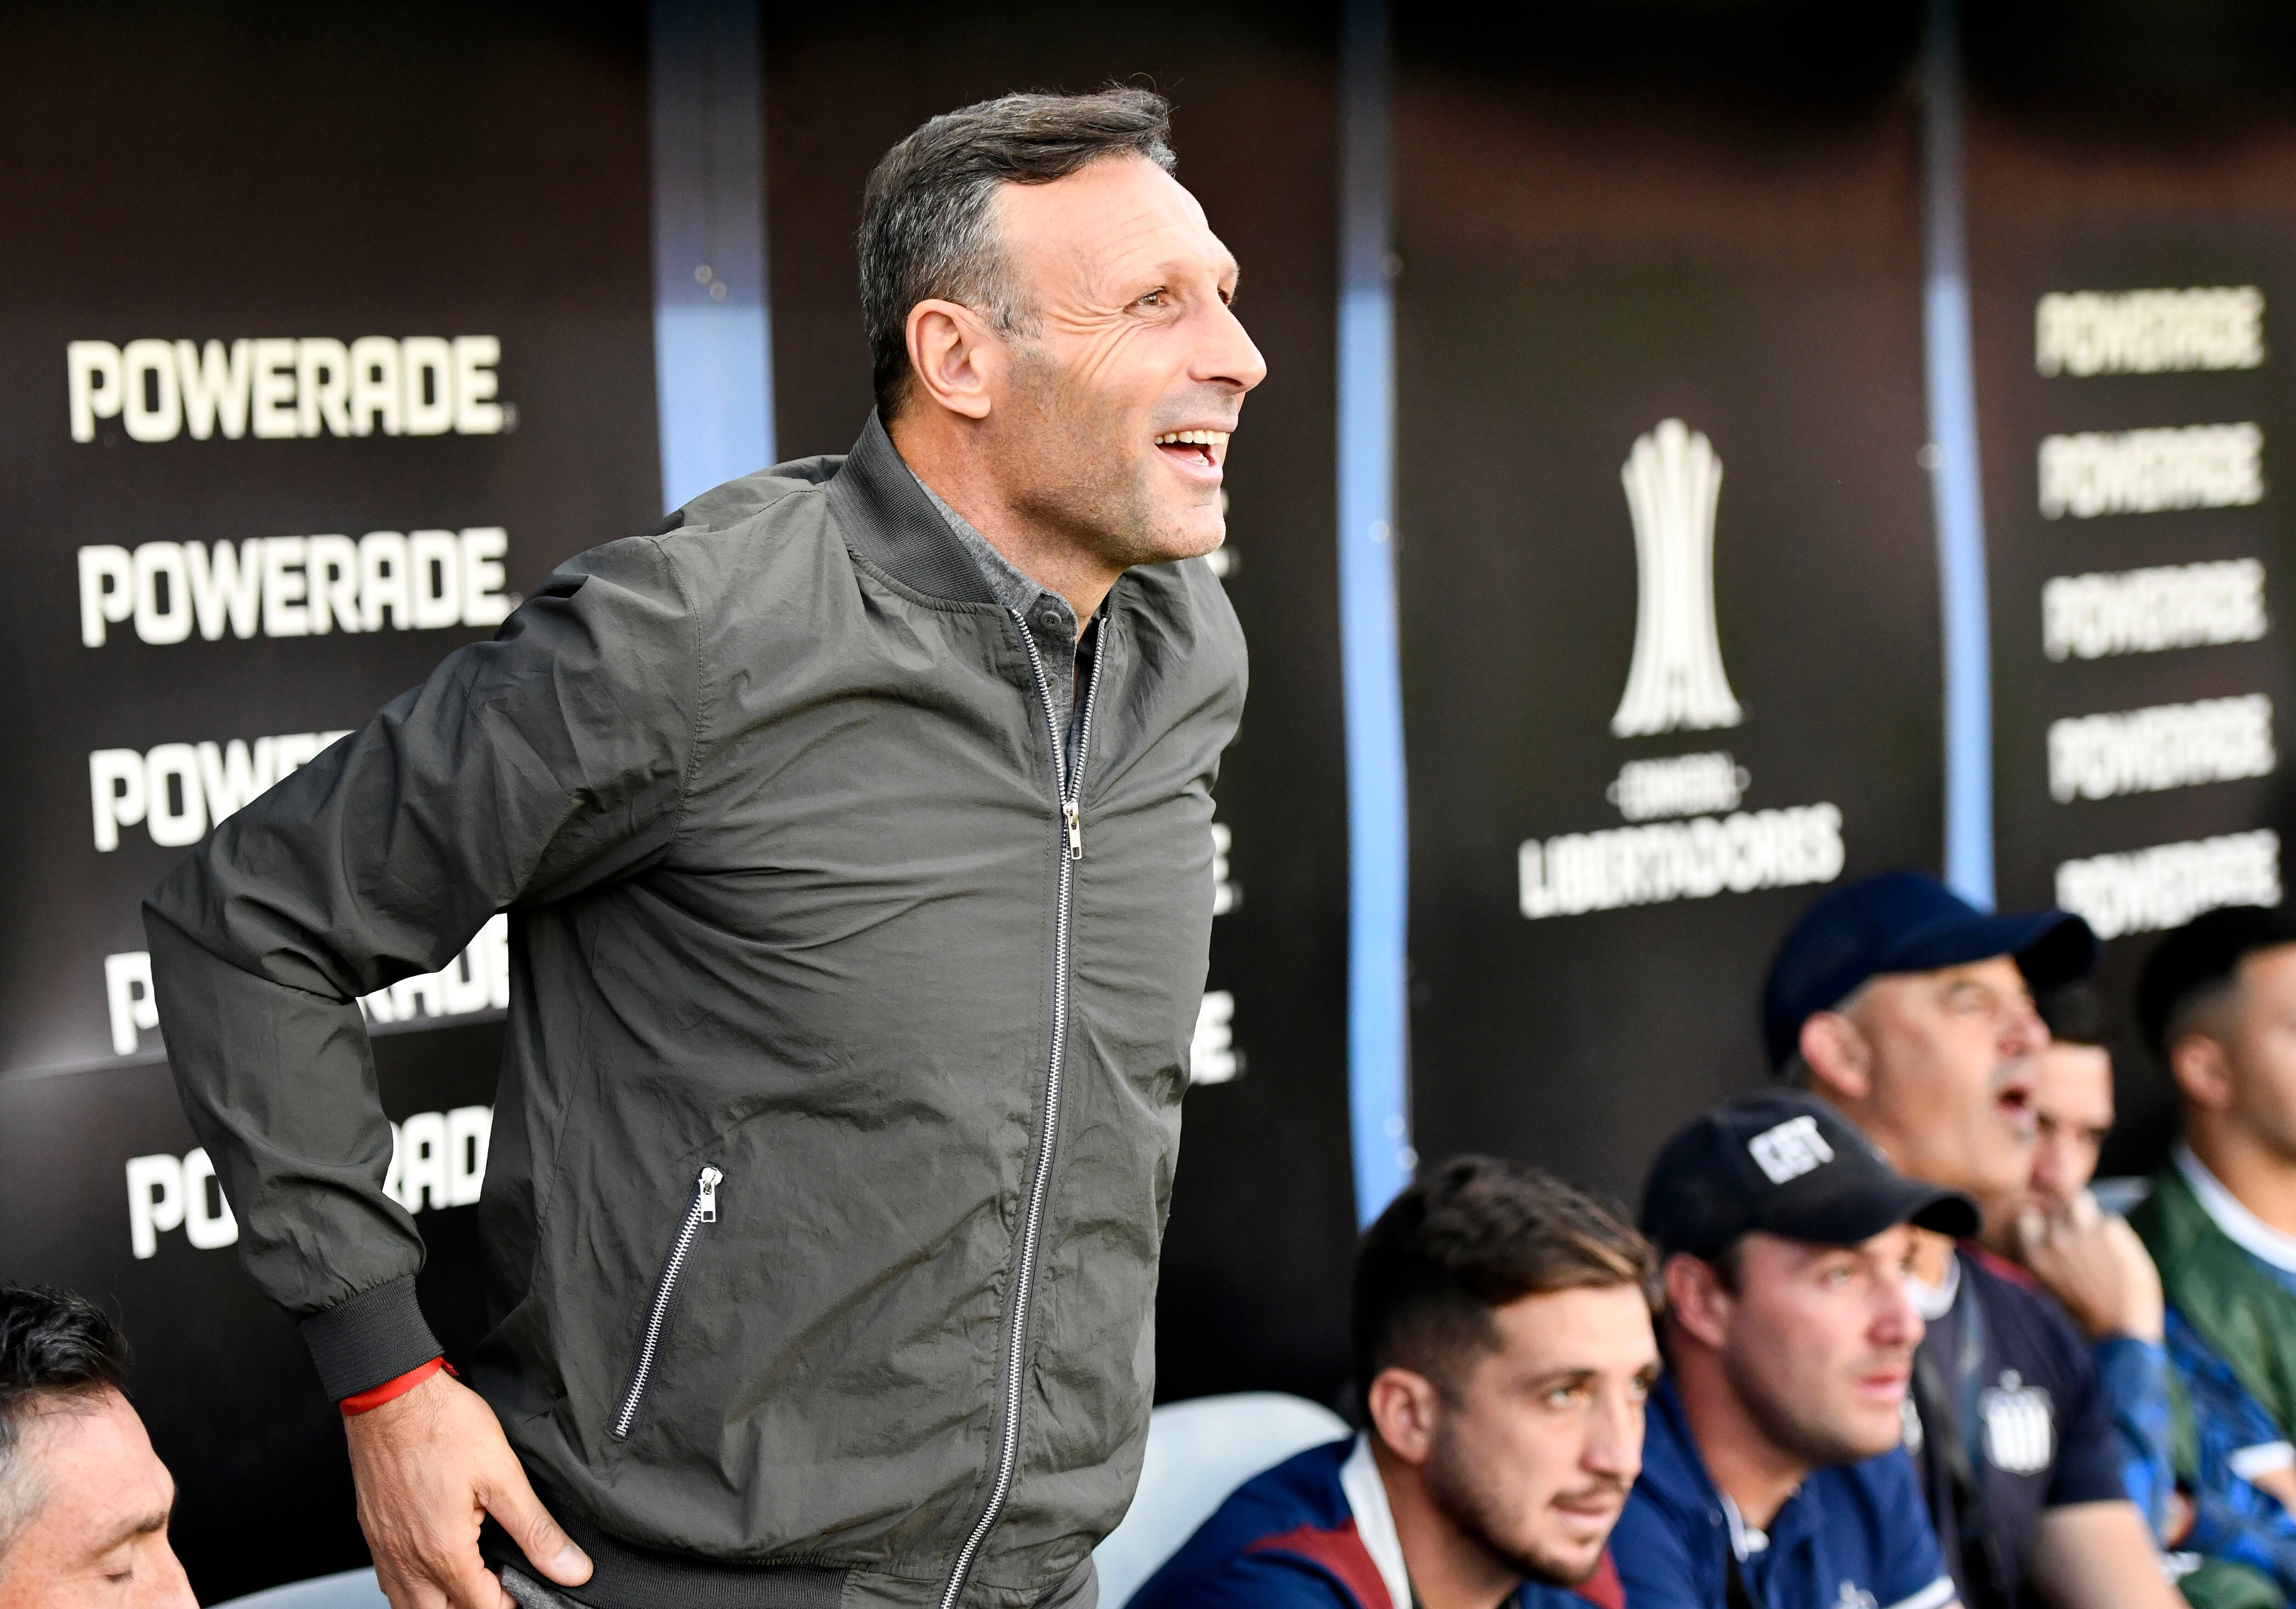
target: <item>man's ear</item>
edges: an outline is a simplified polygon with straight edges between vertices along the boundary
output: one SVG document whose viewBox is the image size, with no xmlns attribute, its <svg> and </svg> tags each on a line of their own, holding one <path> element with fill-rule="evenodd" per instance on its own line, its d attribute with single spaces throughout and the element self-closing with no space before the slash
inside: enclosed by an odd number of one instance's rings
<svg viewBox="0 0 2296 1609">
<path fill-rule="evenodd" d="M 906 318 L 905 331 L 914 389 L 931 404 L 977 422 L 989 416 L 993 389 L 1002 378 L 1005 355 L 1004 344 L 972 309 L 952 301 L 929 298 L 913 306 Z"/>
<path fill-rule="evenodd" d="M 2171 1075 L 2184 1098 L 2203 1111 L 2218 1112 L 2230 1106 L 2234 1095 L 2231 1064 L 2223 1047 L 2212 1035 L 2189 1031 L 2169 1047 L 2169 1061 Z"/>
<path fill-rule="evenodd" d="M 1407 1464 L 1420 1465 L 1431 1456 L 1441 1410 L 1440 1392 L 1428 1377 L 1411 1370 L 1391 1367 L 1382 1370 L 1374 1379 L 1367 1392 L 1367 1405 L 1375 1433 L 1390 1451 Z"/>
<path fill-rule="evenodd" d="M 1797 1047 L 1809 1071 L 1814 1092 L 1829 1096 L 1838 1104 L 1863 1103 L 1871 1094 L 1872 1050 L 1861 1030 L 1846 1014 L 1831 1010 L 1814 1013 L 1802 1025 Z"/>
<path fill-rule="evenodd" d="M 1717 1270 L 1706 1260 L 1679 1252 L 1667 1260 L 1663 1271 L 1667 1297 L 1667 1320 L 1709 1350 L 1719 1351 L 1725 1342 L 1733 1300 Z"/>
</svg>

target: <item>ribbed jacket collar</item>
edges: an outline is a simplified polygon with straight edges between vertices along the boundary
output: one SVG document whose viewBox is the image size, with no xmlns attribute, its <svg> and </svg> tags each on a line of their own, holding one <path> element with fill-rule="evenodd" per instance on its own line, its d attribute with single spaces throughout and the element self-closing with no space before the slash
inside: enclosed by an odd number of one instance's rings
<svg viewBox="0 0 2296 1609">
<path fill-rule="evenodd" d="M 849 547 L 856 556 L 922 595 L 952 602 L 995 605 L 996 600 L 976 564 L 898 452 L 873 409 L 860 436 L 826 490 Z"/>
</svg>

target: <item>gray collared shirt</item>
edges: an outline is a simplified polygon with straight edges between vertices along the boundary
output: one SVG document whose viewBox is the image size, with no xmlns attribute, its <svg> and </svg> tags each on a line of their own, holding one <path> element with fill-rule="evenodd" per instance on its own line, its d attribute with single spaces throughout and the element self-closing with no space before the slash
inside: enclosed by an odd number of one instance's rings
<svg viewBox="0 0 2296 1609">
<path fill-rule="evenodd" d="M 1065 696 L 1068 718 L 1063 736 L 1067 765 L 1073 769 L 1080 740 L 1083 712 L 1083 650 L 1072 606 L 1061 595 L 1045 587 L 1021 571 L 911 470 L 911 473 L 975 562 L 996 600 L 1019 614 L 1037 644 L 1055 699 Z M 1059 674 L 1065 665 L 1068 676 Z"/>
</svg>

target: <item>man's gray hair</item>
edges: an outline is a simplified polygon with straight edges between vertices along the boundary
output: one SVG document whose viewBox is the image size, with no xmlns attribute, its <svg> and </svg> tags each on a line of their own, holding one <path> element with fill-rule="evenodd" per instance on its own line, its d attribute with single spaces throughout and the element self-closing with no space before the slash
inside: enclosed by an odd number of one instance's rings
<svg viewBox="0 0 2296 1609">
<path fill-rule="evenodd" d="M 932 118 L 893 147 L 880 162 L 866 184 L 858 245 L 862 299 L 877 405 L 887 420 L 898 409 L 911 374 L 905 330 L 908 314 L 922 300 L 940 298 L 971 308 L 1004 334 L 1030 333 L 1035 313 L 1012 283 L 994 231 L 993 201 L 999 185 L 1054 182 L 1106 157 L 1143 156 L 1170 174 L 1177 161 L 1168 144 L 1170 107 L 1162 96 L 1140 88 L 1111 87 L 1090 94 L 1014 93 Z"/>
<path fill-rule="evenodd" d="M 48 1497 L 45 1485 L 23 1457 L 24 1432 L 38 1414 L 84 1405 L 125 1385 L 127 1350 L 117 1327 L 99 1307 L 75 1293 L 44 1286 L 0 1286 L 0 1557 L 4 1556 Z"/>
</svg>

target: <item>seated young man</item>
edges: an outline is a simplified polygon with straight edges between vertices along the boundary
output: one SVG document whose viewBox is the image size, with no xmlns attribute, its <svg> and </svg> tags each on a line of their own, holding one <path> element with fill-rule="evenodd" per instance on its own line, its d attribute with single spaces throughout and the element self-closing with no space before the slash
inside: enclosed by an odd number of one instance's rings
<svg viewBox="0 0 2296 1609">
<path fill-rule="evenodd" d="M 1655 1261 L 1647 1244 L 1620 1217 L 1590 1196 L 1524 1164 L 1471 1157 L 1453 1161 L 1399 1194 L 1367 1232 L 1357 1260 L 1350 1328 L 1365 1433 L 1297 1456 L 1244 1483 L 1131 1601 L 1133 1609 L 1622 1609 L 1605 1543 L 1639 1469 L 1644 1401 L 1659 1366 L 1650 1315 Z"/>
<path fill-rule="evenodd" d="M 2238 907 L 2209 913 L 2164 939 L 2148 960 L 2139 982 L 2139 1016 L 2149 1046 L 2167 1064 L 2181 1096 L 2184 1134 L 2146 1200 L 2129 1219 L 2161 1270 L 2168 1304 L 2167 1338 L 2173 1373 L 2190 1415 L 2177 1449 L 2178 1476 L 2191 1490 L 2194 1517 L 2179 1547 L 2261 1572 L 2284 1595 L 2296 1595 L 2296 1453 L 2290 1445 L 2296 1421 L 2296 918 L 2279 911 Z"/>
<path fill-rule="evenodd" d="M 1616 1554 L 1629 1609 L 1944 1609 L 1957 1600 L 1902 1442 L 1915 1353 L 1924 1329 L 1906 1287 L 1917 1225 L 1949 1235 L 1973 1233 L 1979 1215 L 1967 1196 L 1899 1177 L 1840 1114 L 1809 1096 L 1781 1091 L 1734 1102 L 1690 1124 L 1660 1150 L 1646 1186 L 1641 1225 L 1664 1257 L 1666 1376 L 1652 1399 L 1642 1476 L 1616 1531 Z"/>
</svg>

